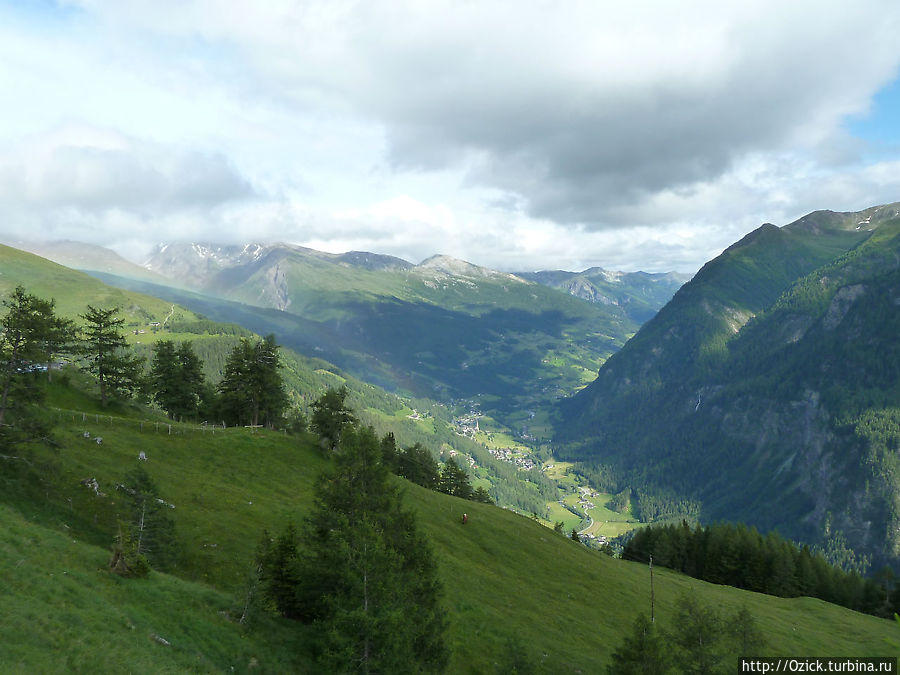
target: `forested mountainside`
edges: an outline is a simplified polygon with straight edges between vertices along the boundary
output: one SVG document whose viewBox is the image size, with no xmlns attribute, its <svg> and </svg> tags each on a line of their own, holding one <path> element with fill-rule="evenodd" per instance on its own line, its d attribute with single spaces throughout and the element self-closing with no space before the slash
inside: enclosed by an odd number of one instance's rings
<svg viewBox="0 0 900 675">
<path fill-rule="evenodd" d="M 658 308 L 675 289 L 675 283 L 646 284 L 651 293 L 625 282 L 618 303 L 592 304 L 553 288 L 445 256 L 433 256 L 417 266 L 394 257 L 358 252 L 335 255 L 283 244 L 227 247 L 195 244 L 163 244 L 147 264 L 154 271 L 203 293 L 207 299 L 178 294 L 177 301 L 221 320 L 238 320 L 228 315 L 236 305 L 212 307 L 211 297 L 243 303 L 244 323 L 260 333 L 260 325 L 274 320 L 286 328 L 277 332 L 290 347 L 323 357 L 362 379 L 393 390 L 445 401 L 466 400 L 513 428 L 522 415 L 581 388 L 594 377 L 599 366 L 633 334 L 649 312 Z M 154 287 L 152 293 L 175 300 L 174 291 Z M 247 305 L 269 311 L 246 310 Z"/>
<path fill-rule="evenodd" d="M 806 541 L 840 547 L 844 543 L 878 561 L 897 558 L 900 548 L 900 467 L 897 429 L 900 377 L 900 204 L 891 204 L 856 213 L 816 212 L 782 228 L 764 224 L 709 263 L 617 354 L 603 366 L 596 381 L 562 406 L 559 439 L 565 442 L 565 455 L 605 469 L 605 474 L 622 488 L 671 490 L 671 502 L 647 500 L 647 520 L 699 508 L 705 521 L 724 519 L 742 521 Z"/>
</svg>

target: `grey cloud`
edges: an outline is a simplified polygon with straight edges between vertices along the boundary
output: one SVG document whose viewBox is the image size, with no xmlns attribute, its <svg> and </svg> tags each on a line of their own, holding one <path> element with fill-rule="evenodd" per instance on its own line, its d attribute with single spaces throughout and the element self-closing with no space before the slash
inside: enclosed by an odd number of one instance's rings
<svg viewBox="0 0 900 675">
<path fill-rule="evenodd" d="M 896 44 L 900 7 L 894 0 L 859 3 L 786 3 L 781 0 L 607 3 L 590 0 L 555 3 L 485 0 L 475 3 L 435 0 L 426 4 L 397 0 L 366 3 L 311 0 L 294 6 L 257 6 L 249 16 L 240 5 L 197 0 L 170 4 L 178 18 L 128 3 L 88 3 L 118 21 L 191 39 L 199 34 L 245 58 L 247 66 L 229 86 L 272 100 L 302 116 L 313 109 L 329 113 L 351 110 L 383 126 L 390 164 L 401 171 L 466 167 L 468 184 L 498 189 L 516 197 L 529 215 L 601 229 L 623 225 L 612 214 L 666 191 L 687 189 L 720 178 L 748 153 L 778 153 L 790 148 L 814 149 L 834 133 L 844 115 L 863 110 L 874 91 L 895 76 L 900 57 Z"/>
<path fill-rule="evenodd" d="M 876 88 L 893 76 L 899 58 L 895 45 L 898 8 L 891 2 L 861 6 L 810 6 L 801 11 L 764 5 L 758 13 L 746 9 L 717 14 L 726 25 L 721 39 L 697 54 L 698 63 L 666 50 L 677 50 L 680 40 L 666 34 L 666 25 L 655 24 L 660 44 L 652 55 L 657 63 L 632 65 L 627 57 L 617 64 L 605 53 L 593 72 L 571 73 L 568 62 L 591 58 L 590 45 L 578 43 L 591 35 L 581 27 L 572 25 L 572 43 L 534 27 L 533 41 L 510 48 L 501 37 L 496 43 L 480 44 L 478 26 L 470 39 L 463 33 L 386 47 L 381 41 L 366 53 L 379 90 L 356 88 L 350 95 L 385 121 L 392 163 L 400 168 L 438 168 L 469 156 L 469 183 L 496 187 L 522 196 L 530 215 L 596 227 L 617 226 L 608 221 L 608 207 L 638 202 L 660 191 L 716 179 L 747 152 L 775 152 L 789 145 L 813 144 L 834 130 L 843 115 L 861 108 Z M 635 27 L 602 25 L 603 9 L 590 16 L 598 21 L 597 40 L 609 39 L 616 29 L 628 35 Z M 681 40 L 704 39 L 682 22 L 671 29 L 684 31 Z M 560 53 L 541 54 L 543 40 Z"/>
<path fill-rule="evenodd" d="M 26 151 L 13 158 L 0 159 L 0 173 L 3 177 L 0 193 L 0 203 L 46 209 L 68 209 L 89 212 L 117 209 L 145 216 L 169 214 L 188 209 L 213 208 L 224 203 L 254 197 L 254 189 L 222 155 L 180 151 L 176 149 L 132 142 L 123 147 L 96 147 L 65 144 L 34 152 Z"/>
</svg>

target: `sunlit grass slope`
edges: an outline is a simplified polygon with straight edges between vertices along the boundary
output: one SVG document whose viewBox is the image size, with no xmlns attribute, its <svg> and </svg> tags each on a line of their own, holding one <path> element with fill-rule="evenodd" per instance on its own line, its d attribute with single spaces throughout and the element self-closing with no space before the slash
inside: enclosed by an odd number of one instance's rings
<svg viewBox="0 0 900 675">
<path fill-rule="evenodd" d="M 237 621 L 239 613 L 234 597 L 206 586 L 156 572 L 143 581 L 121 579 L 107 571 L 108 551 L 82 542 L 71 530 L 41 527 L 6 505 L 0 504 L 0 629 L 0 673 L 92 673 L 109 672 L 140 673 L 227 672 L 246 672 L 256 666 L 256 672 L 304 672 L 310 666 L 290 648 L 294 633 L 285 621 L 260 617 L 254 630 L 245 630 Z"/>
<path fill-rule="evenodd" d="M 0 461 L 0 557 L 3 642 L 0 646 L 0 671 L 96 671 L 98 667 L 132 672 L 225 671 L 246 669 L 253 659 L 260 672 L 305 671 L 292 655 L 309 633 L 288 622 L 258 615 L 249 629 L 235 623 L 245 599 L 245 583 L 263 528 L 280 531 L 290 518 L 298 522 L 309 508 L 316 476 L 329 465 L 311 439 L 241 429 L 212 432 L 151 419 L 142 422 L 140 410 L 121 408 L 117 415 L 57 413 L 59 448 L 35 447 L 17 452 L 28 461 Z M 547 673 L 600 673 L 639 611 L 649 612 L 649 578 L 646 566 L 610 559 L 511 512 L 442 495 L 404 482 L 405 502 L 417 512 L 420 529 L 433 546 L 446 593 L 453 672 L 496 672 L 511 644 Z M 900 632 L 894 624 L 810 599 L 781 599 L 707 584 L 664 570 L 655 571 L 656 617 L 666 626 L 679 593 L 690 591 L 726 613 L 745 603 L 761 625 L 773 655 L 875 655 L 896 653 Z M 104 570 L 121 502 L 114 485 L 137 465 L 141 450 L 149 457 L 144 465 L 174 509 L 181 555 L 173 576 L 154 573 L 149 580 L 118 580 Z M 105 497 L 79 483 L 83 478 L 96 478 Z M 85 432 L 104 438 L 101 445 L 83 437 Z M 164 637 L 172 646 L 161 645 L 152 635 Z M 463 511 L 469 514 L 469 524 L 460 523 Z"/>
<path fill-rule="evenodd" d="M 74 318 L 85 312 L 88 304 L 98 307 L 107 308 L 117 306 L 122 309 L 122 316 L 130 323 L 145 325 L 151 321 L 162 322 L 168 316 L 181 319 L 197 319 L 194 313 L 179 307 L 173 307 L 172 303 L 146 295 L 109 286 L 84 273 L 73 270 L 40 257 L 20 250 L 0 245 L 0 296 L 6 297 L 18 285 L 23 285 L 28 292 L 42 298 L 55 299 L 57 313 L 65 317 Z"/>
</svg>

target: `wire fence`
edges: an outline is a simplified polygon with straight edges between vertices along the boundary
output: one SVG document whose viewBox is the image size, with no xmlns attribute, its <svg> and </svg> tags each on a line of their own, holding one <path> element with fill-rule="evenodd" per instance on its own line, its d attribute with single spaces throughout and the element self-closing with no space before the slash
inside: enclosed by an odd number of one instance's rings
<svg viewBox="0 0 900 675">
<path fill-rule="evenodd" d="M 70 422 L 76 424 L 85 424 L 85 433 L 91 433 L 95 436 L 99 435 L 103 428 L 129 428 L 142 433 L 172 435 L 193 435 L 197 434 L 210 435 L 232 433 L 243 431 L 254 433 L 265 428 L 261 425 L 234 426 L 228 427 L 224 422 L 216 424 L 207 422 L 197 423 L 190 423 L 171 421 L 145 420 L 99 413 L 60 408 L 48 408 L 55 416 L 57 422 Z M 87 425 L 92 425 L 91 429 L 87 429 Z"/>
</svg>

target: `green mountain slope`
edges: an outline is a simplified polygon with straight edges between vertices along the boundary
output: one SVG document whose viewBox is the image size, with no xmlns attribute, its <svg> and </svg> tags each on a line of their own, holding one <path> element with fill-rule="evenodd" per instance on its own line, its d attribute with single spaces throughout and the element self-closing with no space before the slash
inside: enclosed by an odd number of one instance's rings
<svg viewBox="0 0 900 675">
<path fill-rule="evenodd" d="M 893 480 L 893 454 L 875 447 L 859 427 L 861 415 L 883 416 L 900 403 L 897 331 L 898 204 L 851 214 L 815 213 L 785 227 L 762 226 L 705 266 L 635 338 L 603 367 L 596 381 L 564 406 L 560 437 L 567 439 L 569 455 L 606 468 L 620 483 L 653 490 L 670 489 L 682 497 L 701 500 L 704 518 L 739 520 L 814 543 L 847 539 L 853 547 L 880 562 L 897 556 L 896 499 L 900 485 Z"/>
<path fill-rule="evenodd" d="M 108 248 L 86 243 L 66 240 L 46 242 L 25 241 L 7 242 L 9 246 L 29 252 L 70 268 L 85 271 L 94 271 L 147 280 L 159 283 L 166 283 L 165 278 L 141 266 L 127 260 Z"/>
<path fill-rule="evenodd" d="M 292 325 L 289 338 L 360 377 L 396 390 L 446 400 L 479 398 L 482 408 L 503 417 L 513 411 L 538 406 L 576 391 L 591 379 L 601 363 L 631 336 L 659 296 L 648 297 L 642 310 L 630 313 L 617 304 L 591 304 L 546 286 L 443 256 L 435 256 L 416 266 L 395 258 L 363 253 L 333 255 L 287 245 L 230 247 L 168 244 L 149 261 L 149 268 L 215 296 L 255 306 L 276 309 L 298 318 Z"/>
<path fill-rule="evenodd" d="M 130 326 L 145 326 L 152 322 L 163 322 L 166 318 L 191 319 L 199 318 L 193 313 L 183 308 L 172 308 L 171 303 L 157 298 L 109 286 L 88 275 L 18 249 L 0 245 L 0 294 L 6 295 L 19 284 L 24 285 L 29 292 L 44 298 L 55 298 L 58 314 L 73 318 L 84 312 L 88 303 L 98 307 L 120 306 Z"/>
<path fill-rule="evenodd" d="M 620 306 L 633 321 L 641 324 L 653 317 L 672 297 L 677 290 L 690 279 L 690 275 L 686 275 L 675 273 L 653 274 L 642 272 L 626 273 L 606 271 L 600 268 L 591 268 L 578 273 L 559 271 L 544 271 L 529 273 L 515 273 L 519 277 L 562 290 L 572 295 L 597 304 Z"/>
<path fill-rule="evenodd" d="M 0 586 L 5 641 L 0 646 L 0 669 L 29 671 L 96 670 L 96 653 L 113 667 L 159 672 L 302 671 L 310 669 L 296 653 L 309 635 L 302 626 L 255 613 L 247 625 L 236 624 L 245 604 L 245 582 L 262 528 L 280 529 L 290 518 L 298 522 L 309 507 L 315 477 L 328 464 L 312 440 L 240 429 L 219 432 L 181 425 L 169 428 L 138 416 L 101 416 L 49 408 L 57 424 L 58 447 L 33 446 L 24 461 L 0 461 L 0 568 L 11 582 Z M 421 529 L 434 548 L 449 618 L 448 640 L 452 651 L 450 673 L 500 671 L 509 642 L 542 673 L 601 672 L 637 613 L 649 609 L 647 567 L 605 557 L 507 510 L 466 502 L 404 483 L 406 503 L 416 511 Z M 891 653 L 898 636 L 895 624 L 809 599 L 784 600 L 704 583 L 660 569 L 655 576 L 656 611 L 660 621 L 670 621 L 678 595 L 687 591 L 727 612 L 746 604 L 769 641 L 769 655 L 870 655 Z M 140 450 L 149 457 L 143 465 L 173 508 L 180 554 L 172 575 L 153 573 L 148 580 L 113 579 L 104 569 L 121 501 L 114 485 L 137 464 Z M 50 403 L 77 401 L 80 395 L 59 385 L 51 392 Z M 102 446 L 83 438 L 84 431 L 103 436 Z M 101 495 L 80 481 L 95 477 Z M 459 524 L 462 511 L 469 513 L 468 525 Z"/>
<path fill-rule="evenodd" d="M 420 443 L 434 453 L 446 456 L 452 451 L 468 455 L 476 463 L 469 468 L 472 479 L 487 489 L 502 505 L 530 512 L 543 511 L 546 501 L 556 499 L 556 485 L 538 471 L 518 471 L 515 466 L 493 457 L 485 446 L 457 433 L 450 410 L 430 399 L 403 398 L 357 378 L 324 359 L 305 356 L 288 347 L 315 353 L 311 344 L 290 339 L 298 333 L 293 329 L 299 317 L 279 311 L 226 302 L 144 282 L 113 277 L 124 287 L 130 283 L 136 290 L 130 291 L 101 283 L 98 279 L 15 249 L 0 246 L 0 293 L 7 294 L 17 282 L 24 284 L 29 292 L 56 299 L 58 312 L 73 319 L 84 312 L 88 302 L 104 306 L 120 306 L 127 321 L 127 339 L 136 353 L 151 360 L 153 343 L 159 340 L 190 341 L 195 352 L 203 362 L 205 376 L 214 385 L 220 381 L 227 357 L 242 337 L 275 333 L 282 345 L 283 376 L 291 404 L 308 416 L 310 404 L 330 387 L 348 386 L 350 393 L 349 401 L 365 424 L 375 427 L 381 434 L 392 431 L 401 447 Z M 182 300 L 192 303 L 206 315 L 202 316 L 185 309 Z M 217 318 L 236 320 L 251 327 L 253 331 L 234 323 L 218 323 Z M 158 290 L 168 292 L 168 299 L 164 301 L 152 296 Z"/>
</svg>

